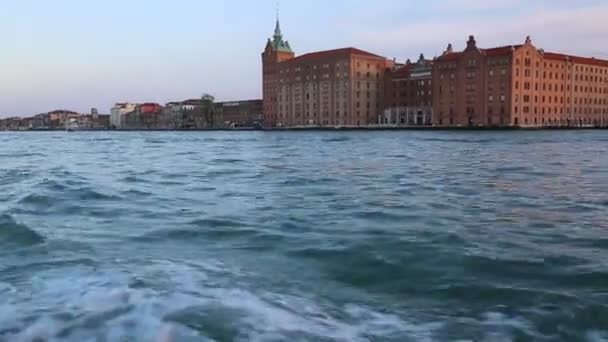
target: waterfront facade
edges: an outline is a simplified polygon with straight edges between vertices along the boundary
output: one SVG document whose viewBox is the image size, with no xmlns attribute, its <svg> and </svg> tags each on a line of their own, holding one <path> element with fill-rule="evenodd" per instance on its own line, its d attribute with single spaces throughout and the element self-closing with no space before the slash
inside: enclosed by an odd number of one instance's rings
<svg viewBox="0 0 608 342">
<path fill-rule="evenodd" d="M 73 111 L 65 110 L 56 110 L 46 113 L 39 114 L 29 117 L 22 118 L 20 117 L 14 117 L 0 120 L 0 130 L 62 130 L 67 129 L 90 130 L 105 130 L 109 128 L 110 120 L 110 115 L 99 114 L 96 109 L 92 109 L 90 114 L 81 114 Z"/>
<path fill-rule="evenodd" d="M 608 61 L 547 52 L 535 47 L 529 36 L 522 45 L 507 46 L 488 49 L 478 48 L 474 37 L 470 36 L 466 49 L 461 52 L 454 52 L 450 44 L 442 55 L 435 59 L 433 69 L 433 123 L 438 126 L 510 126 L 537 127 L 608 126 Z"/>
<path fill-rule="evenodd" d="M 216 103 L 212 95 L 205 95 L 198 99 L 190 99 L 182 101 L 170 102 L 163 106 L 153 103 L 146 103 L 135 106 L 135 110 L 125 114 L 121 129 L 137 129 L 150 130 L 154 129 L 171 130 L 220 129 L 226 128 L 251 127 L 261 127 L 263 106 L 262 100 L 252 100 L 221 102 Z"/>
<path fill-rule="evenodd" d="M 417 62 L 413 63 L 409 60 L 404 64 L 400 65 L 396 65 L 386 70 L 385 81 L 384 103 L 385 105 L 383 116 L 378 124 L 393 126 L 416 126 L 431 125 L 433 113 L 432 98 L 432 75 L 433 61 L 425 59 L 422 53 Z"/>
<path fill-rule="evenodd" d="M 262 115 L 263 111 L 263 100 L 246 100 L 244 101 L 237 101 L 221 102 L 215 103 L 214 110 L 214 127 L 217 128 L 260 127 L 263 119 Z"/>
<path fill-rule="evenodd" d="M 123 127 L 124 116 L 128 113 L 135 111 L 138 104 L 136 103 L 124 102 L 122 103 L 117 103 L 112 107 L 110 117 L 110 127 L 114 129 L 119 129 Z"/>
<path fill-rule="evenodd" d="M 143 103 L 135 106 L 134 110 L 125 114 L 121 124 L 122 129 L 163 129 L 162 119 L 163 107 L 156 103 Z"/>
<path fill-rule="evenodd" d="M 392 62 L 383 57 L 355 48 L 347 48 L 311 53 L 296 57 L 288 43 L 283 41 L 278 20 L 273 39 L 268 42 L 262 55 L 263 67 L 264 125 L 269 128 L 276 127 L 338 127 L 361 126 L 379 123 L 384 107 L 384 73 L 392 66 Z"/>
</svg>

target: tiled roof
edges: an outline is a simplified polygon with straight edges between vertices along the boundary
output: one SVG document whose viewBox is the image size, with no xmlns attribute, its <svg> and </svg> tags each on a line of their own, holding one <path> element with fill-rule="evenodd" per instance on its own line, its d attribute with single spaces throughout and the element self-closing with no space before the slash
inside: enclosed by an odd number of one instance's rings
<svg viewBox="0 0 608 342">
<path fill-rule="evenodd" d="M 591 65 L 598 66 L 608 67 L 608 60 L 604 60 L 600 59 L 584 57 L 573 56 L 562 54 L 549 52 L 545 52 L 543 57 L 550 60 L 563 61 L 571 61 L 575 63 Z"/>
<path fill-rule="evenodd" d="M 504 46 L 486 49 L 479 49 L 483 54 L 487 56 L 498 56 L 507 55 L 511 54 L 513 50 L 520 48 L 523 45 L 514 45 L 510 46 Z M 455 61 L 459 59 L 463 52 L 452 52 L 438 57 L 437 60 L 442 61 Z"/>
<path fill-rule="evenodd" d="M 317 52 L 305 54 L 297 57 L 289 61 L 315 60 L 327 58 L 338 57 L 342 56 L 357 55 L 385 59 L 384 57 L 368 52 L 355 48 L 349 47 L 351 48 L 346 48 L 331 50 Z"/>
<path fill-rule="evenodd" d="M 66 110 L 55 110 L 48 113 L 49 114 L 79 114 L 77 113 L 72 111 Z"/>
<path fill-rule="evenodd" d="M 451 52 L 453 53 L 448 53 L 437 58 L 438 61 L 455 61 L 459 59 L 462 54 L 462 52 Z"/>
<path fill-rule="evenodd" d="M 494 48 L 486 49 L 482 49 L 486 56 L 494 56 L 507 55 L 509 54 L 514 50 L 519 48 L 523 45 L 516 45 L 512 46 L 503 46 Z"/>
<path fill-rule="evenodd" d="M 410 76 L 412 67 L 415 65 L 413 64 L 408 64 L 392 70 L 391 70 L 386 74 L 392 78 L 405 78 Z"/>
</svg>

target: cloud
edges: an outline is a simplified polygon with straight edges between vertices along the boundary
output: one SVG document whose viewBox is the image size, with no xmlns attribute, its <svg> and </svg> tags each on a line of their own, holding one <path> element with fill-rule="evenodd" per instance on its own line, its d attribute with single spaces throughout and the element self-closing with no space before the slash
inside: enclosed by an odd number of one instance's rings
<svg viewBox="0 0 608 342">
<path fill-rule="evenodd" d="M 449 16 L 439 15 L 424 21 L 411 21 L 389 27 L 375 28 L 353 28 L 354 40 L 360 41 L 361 45 L 379 52 L 386 51 L 390 53 L 396 51 L 395 47 L 406 53 L 414 56 L 421 52 L 429 54 L 438 54 L 451 42 L 457 50 L 463 48 L 468 35 L 472 34 L 476 35 L 478 43 L 481 47 L 516 44 L 523 42 L 527 35 L 531 35 L 539 48 L 574 54 L 604 56 L 608 55 L 604 40 L 608 35 L 608 4 L 598 4 L 575 9 L 567 8 L 550 9 L 544 6 L 531 7 L 522 13 L 504 15 L 498 14 L 474 17 L 466 16 Z M 501 5 L 502 1 L 447 0 L 442 3 L 446 6 L 466 5 L 491 7 Z M 514 6 L 518 0 L 504 1 Z"/>
<path fill-rule="evenodd" d="M 452 10 L 456 9 L 460 10 L 465 9 L 469 11 L 474 10 L 491 10 L 508 9 L 516 7 L 528 2 L 523 0 L 445 0 L 439 3 L 439 9 Z"/>
</svg>

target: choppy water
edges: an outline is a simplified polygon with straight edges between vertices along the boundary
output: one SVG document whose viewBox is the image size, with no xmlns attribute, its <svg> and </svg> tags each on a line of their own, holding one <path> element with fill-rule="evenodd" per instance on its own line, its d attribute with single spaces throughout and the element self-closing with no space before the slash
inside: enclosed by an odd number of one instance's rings
<svg viewBox="0 0 608 342">
<path fill-rule="evenodd" d="M 608 341 L 608 131 L 566 132 L 450 132 L 150 133 L 0 133 L 0 341 L 367 341 Z"/>
</svg>

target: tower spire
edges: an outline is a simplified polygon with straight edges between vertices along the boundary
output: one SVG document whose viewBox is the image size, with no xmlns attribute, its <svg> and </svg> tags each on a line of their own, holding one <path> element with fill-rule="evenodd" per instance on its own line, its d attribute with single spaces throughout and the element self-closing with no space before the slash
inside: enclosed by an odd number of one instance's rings
<svg viewBox="0 0 608 342">
<path fill-rule="evenodd" d="M 276 23 L 274 35 L 275 40 L 277 38 L 281 39 L 282 38 L 282 34 L 280 26 L 280 17 L 279 2 L 277 2 L 276 5 Z"/>
<path fill-rule="evenodd" d="M 281 30 L 280 21 L 279 3 L 277 1 L 276 8 L 276 24 L 274 34 L 270 42 L 275 51 L 289 52 L 291 53 L 293 52 L 288 42 L 283 39 L 283 35 Z"/>
</svg>

